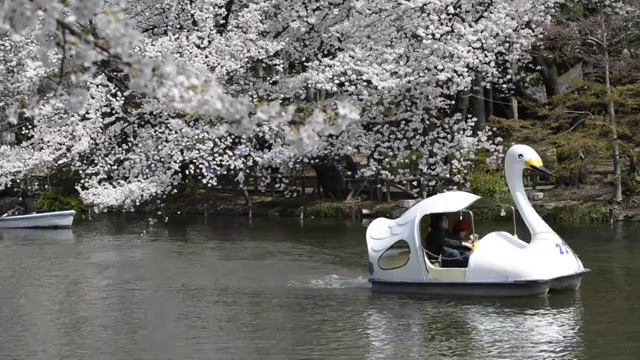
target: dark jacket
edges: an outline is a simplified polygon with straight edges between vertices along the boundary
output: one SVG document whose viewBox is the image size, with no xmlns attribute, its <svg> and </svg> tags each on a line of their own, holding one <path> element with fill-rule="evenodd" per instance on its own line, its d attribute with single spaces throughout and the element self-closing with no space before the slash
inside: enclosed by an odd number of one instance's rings
<svg viewBox="0 0 640 360">
<path fill-rule="evenodd" d="M 454 239 L 452 234 L 450 232 L 442 230 L 443 229 L 433 228 L 427 235 L 425 239 L 425 248 L 427 251 L 427 257 L 431 260 L 437 260 L 437 257 L 441 255 L 444 247 L 455 248 L 463 246 L 462 241 Z"/>
</svg>

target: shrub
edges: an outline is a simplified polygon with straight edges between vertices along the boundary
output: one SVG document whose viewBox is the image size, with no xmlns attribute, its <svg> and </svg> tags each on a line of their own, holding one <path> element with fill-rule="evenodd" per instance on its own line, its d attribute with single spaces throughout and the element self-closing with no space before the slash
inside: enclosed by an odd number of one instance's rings
<svg viewBox="0 0 640 360">
<path fill-rule="evenodd" d="M 567 206 L 556 206 L 546 211 L 541 209 L 542 216 L 548 221 L 559 223 L 598 223 L 607 222 L 609 219 L 609 211 L 606 207 L 594 206 L 588 206 L 571 205 Z"/>
<path fill-rule="evenodd" d="M 503 173 L 494 171 L 488 171 L 486 172 L 477 172 L 471 175 L 471 189 L 473 193 L 496 201 L 505 204 L 513 204 L 513 201 Z"/>
<path fill-rule="evenodd" d="M 341 206 L 337 204 L 329 203 L 319 203 L 308 206 L 304 209 L 305 217 L 339 217 L 345 215 L 345 209 Z"/>
<path fill-rule="evenodd" d="M 471 176 L 471 191 L 478 195 L 498 202 L 507 205 L 513 205 L 513 201 L 505 178 L 502 172 L 488 170 L 474 172 Z M 491 209 L 480 209 L 474 210 L 474 218 L 478 220 L 498 220 L 511 219 L 511 210 L 505 210 L 507 217 L 502 216 L 502 209 L 495 208 Z"/>
<path fill-rule="evenodd" d="M 628 171 L 624 171 L 621 178 L 621 182 L 623 194 L 628 196 L 640 194 L 640 182 L 635 175 L 629 174 Z"/>
<path fill-rule="evenodd" d="M 86 210 L 83 205 L 82 201 L 77 196 L 64 196 L 57 193 L 46 192 L 37 195 L 35 201 L 37 211 L 45 211 L 43 212 L 55 211 L 74 210 L 78 213 L 82 213 Z"/>
</svg>

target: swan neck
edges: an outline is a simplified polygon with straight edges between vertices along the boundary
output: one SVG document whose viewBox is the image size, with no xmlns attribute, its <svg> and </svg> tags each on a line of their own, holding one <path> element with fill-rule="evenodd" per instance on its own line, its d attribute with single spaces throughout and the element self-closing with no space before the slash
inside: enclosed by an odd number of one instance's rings
<svg viewBox="0 0 640 360">
<path fill-rule="evenodd" d="M 554 233 L 550 227 L 539 215 L 528 200 L 523 182 L 523 169 L 517 169 L 513 166 L 505 166 L 505 172 L 509 189 L 513 199 L 519 212 L 531 234 L 531 240 L 535 239 L 536 235 L 548 232 Z"/>
</svg>

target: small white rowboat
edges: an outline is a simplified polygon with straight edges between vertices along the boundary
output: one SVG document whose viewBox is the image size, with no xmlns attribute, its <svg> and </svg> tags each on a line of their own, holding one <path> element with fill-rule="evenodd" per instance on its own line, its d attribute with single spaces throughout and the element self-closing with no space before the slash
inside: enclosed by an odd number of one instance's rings
<svg viewBox="0 0 640 360">
<path fill-rule="evenodd" d="M 0 229 L 17 228 L 64 228 L 71 227 L 76 213 L 74 210 L 69 210 L 65 211 L 39 213 L 24 215 L 8 216 L 0 217 Z"/>
</svg>

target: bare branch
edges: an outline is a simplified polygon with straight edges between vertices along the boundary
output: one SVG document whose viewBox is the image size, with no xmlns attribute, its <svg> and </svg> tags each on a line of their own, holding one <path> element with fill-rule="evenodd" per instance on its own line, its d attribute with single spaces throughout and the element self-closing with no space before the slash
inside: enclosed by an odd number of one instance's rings
<svg viewBox="0 0 640 360">
<path fill-rule="evenodd" d="M 66 36 L 66 31 L 63 27 L 62 30 L 62 57 L 60 65 L 60 69 L 59 80 L 56 86 L 55 92 L 56 91 L 57 92 L 63 81 L 64 75 L 64 70 L 66 58 L 66 47 L 67 43 Z"/>
</svg>

